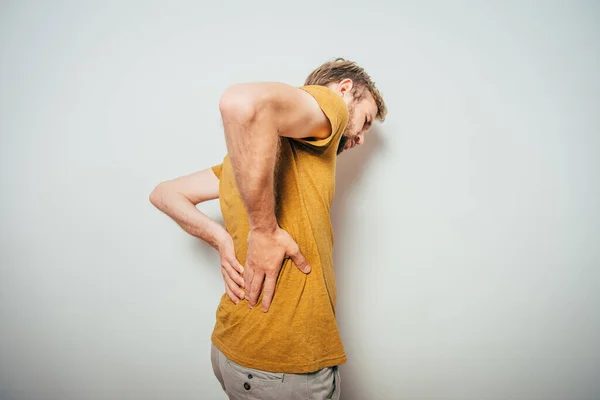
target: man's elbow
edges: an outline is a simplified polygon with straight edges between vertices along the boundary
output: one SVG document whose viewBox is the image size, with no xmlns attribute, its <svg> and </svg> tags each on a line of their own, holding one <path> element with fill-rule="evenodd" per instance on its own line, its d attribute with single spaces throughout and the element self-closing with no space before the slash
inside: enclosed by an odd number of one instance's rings
<svg viewBox="0 0 600 400">
<path fill-rule="evenodd" d="M 223 119 L 239 121 L 245 123 L 253 123 L 261 113 L 265 110 L 265 106 L 267 99 L 264 93 L 261 93 L 257 84 L 247 83 L 231 85 L 222 95 L 219 102 L 219 109 Z"/>
<path fill-rule="evenodd" d="M 149 196 L 149 199 L 150 203 L 154 205 L 157 209 L 162 210 L 163 206 L 164 206 L 165 192 L 165 183 L 159 183 L 152 191 Z"/>
</svg>

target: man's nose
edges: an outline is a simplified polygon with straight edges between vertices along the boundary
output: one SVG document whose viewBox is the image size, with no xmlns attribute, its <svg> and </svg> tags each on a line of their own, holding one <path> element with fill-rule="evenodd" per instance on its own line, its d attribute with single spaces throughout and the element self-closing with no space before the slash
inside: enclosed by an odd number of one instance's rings
<svg viewBox="0 0 600 400">
<path fill-rule="evenodd" d="M 364 135 L 362 132 L 358 134 L 356 144 L 359 145 L 363 143 L 364 143 Z"/>
</svg>

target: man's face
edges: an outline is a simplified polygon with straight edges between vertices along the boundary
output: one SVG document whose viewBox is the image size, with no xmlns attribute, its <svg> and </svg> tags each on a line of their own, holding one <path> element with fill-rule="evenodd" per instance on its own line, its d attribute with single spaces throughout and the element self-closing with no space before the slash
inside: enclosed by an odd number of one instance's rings
<svg viewBox="0 0 600 400">
<path fill-rule="evenodd" d="M 361 144 L 364 143 L 364 136 L 371 126 L 372 123 L 377 114 L 378 109 L 372 94 L 366 89 L 360 100 L 354 99 L 352 95 L 348 94 L 344 96 L 348 107 L 349 118 L 348 123 L 343 133 L 338 147 L 337 154 Z"/>
</svg>

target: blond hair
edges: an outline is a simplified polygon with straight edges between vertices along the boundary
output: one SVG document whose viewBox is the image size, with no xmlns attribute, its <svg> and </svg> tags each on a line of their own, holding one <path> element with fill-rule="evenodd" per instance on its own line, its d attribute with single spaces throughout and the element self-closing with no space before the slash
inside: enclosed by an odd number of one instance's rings
<svg viewBox="0 0 600 400">
<path fill-rule="evenodd" d="M 305 81 L 305 85 L 315 85 L 326 86 L 331 83 L 336 82 L 340 82 L 347 78 L 351 79 L 355 85 L 352 92 L 356 100 L 360 100 L 364 93 L 364 89 L 367 89 L 372 95 L 375 101 L 377 108 L 377 113 L 376 118 L 383 123 L 387 114 L 387 108 L 381 95 L 371 78 L 364 70 L 354 62 L 341 58 L 337 58 L 321 65 L 310 74 Z"/>
</svg>

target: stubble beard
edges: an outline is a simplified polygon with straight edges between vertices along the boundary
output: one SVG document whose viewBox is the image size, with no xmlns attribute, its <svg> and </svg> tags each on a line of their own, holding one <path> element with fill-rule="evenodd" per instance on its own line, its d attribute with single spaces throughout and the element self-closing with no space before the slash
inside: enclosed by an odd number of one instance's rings
<svg viewBox="0 0 600 400">
<path fill-rule="evenodd" d="M 355 108 L 354 104 L 350 104 L 348 108 L 348 122 L 342 135 L 339 143 L 337 151 L 337 155 L 344 151 L 344 148 L 346 144 L 351 138 L 350 132 L 353 132 L 353 124 L 354 108 Z"/>
</svg>

